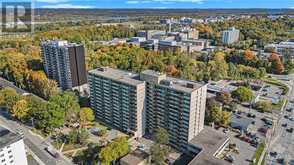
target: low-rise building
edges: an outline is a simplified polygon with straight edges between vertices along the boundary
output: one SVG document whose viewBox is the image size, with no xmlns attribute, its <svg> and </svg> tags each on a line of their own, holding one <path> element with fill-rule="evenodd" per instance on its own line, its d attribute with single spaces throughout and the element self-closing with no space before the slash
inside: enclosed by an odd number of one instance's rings
<svg viewBox="0 0 294 165">
<path fill-rule="evenodd" d="M 146 165 L 150 164 L 150 155 L 144 151 L 139 149 L 137 149 L 133 151 L 128 154 L 122 158 L 120 160 L 120 165 Z"/>
<path fill-rule="evenodd" d="M 282 56 L 283 58 L 287 58 L 294 59 L 294 42 L 282 42 L 278 44 L 270 44 L 265 46 L 265 49 L 271 48 L 276 52 Z"/>
</svg>

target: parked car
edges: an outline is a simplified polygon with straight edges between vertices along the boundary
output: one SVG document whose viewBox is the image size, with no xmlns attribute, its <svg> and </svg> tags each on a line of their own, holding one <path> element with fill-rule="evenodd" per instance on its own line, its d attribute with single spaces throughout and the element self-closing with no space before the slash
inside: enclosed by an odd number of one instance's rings
<svg viewBox="0 0 294 165">
<path fill-rule="evenodd" d="M 54 152 L 54 148 L 53 150 L 52 148 L 48 146 L 49 147 L 45 147 L 45 150 L 52 156 L 57 159 L 60 157 L 59 153 L 55 151 Z"/>
<path fill-rule="evenodd" d="M 291 113 L 293 109 L 294 108 L 290 108 L 286 109 L 286 111 Z"/>
<path fill-rule="evenodd" d="M 281 158 L 277 159 L 277 162 L 281 164 L 284 164 L 285 160 L 284 162 L 284 158 Z"/>
<path fill-rule="evenodd" d="M 224 159 L 230 162 L 231 163 L 233 163 L 235 159 L 232 155 L 229 155 Z"/>
<path fill-rule="evenodd" d="M 292 133 L 293 132 L 293 128 L 290 128 L 286 129 L 287 132 Z"/>
<path fill-rule="evenodd" d="M 287 127 L 287 123 L 285 123 L 281 125 L 283 126 L 281 127 Z"/>
<path fill-rule="evenodd" d="M 287 115 L 285 115 L 284 118 L 287 119 L 290 117 Z"/>
<path fill-rule="evenodd" d="M 289 117 L 290 122 L 291 121 L 294 121 L 294 118 L 293 117 Z"/>
<path fill-rule="evenodd" d="M 256 115 L 251 113 L 249 113 L 248 112 L 247 117 L 252 118 L 256 118 Z"/>
<path fill-rule="evenodd" d="M 275 157 L 278 155 L 277 152 L 270 152 L 270 156 Z"/>
</svg>

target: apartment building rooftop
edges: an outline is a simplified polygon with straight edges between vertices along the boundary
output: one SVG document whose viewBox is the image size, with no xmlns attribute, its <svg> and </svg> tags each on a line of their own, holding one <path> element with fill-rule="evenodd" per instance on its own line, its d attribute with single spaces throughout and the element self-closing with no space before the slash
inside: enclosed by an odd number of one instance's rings
<svg viewBox="0 0 294 165">
<path fill-rule="evenodd" d="M 68 41 L 64 40 L 51 40 L 47 41 L 42 41 L 41 44 L 47 44 L 58 47 L 69 47 L 82 45 L 83 44 L 73 43 L 69 43 Z"/>
<path fill-rule="evenodd" d="M 139 75 L 130 72 L 117 69 L 115 69 L 107 67 L 102 67 L 95 69 L 88 72 L 90 73 L 107 78 L 112 79 L 110 80 L 120 81 L 120 82 L 136 86 L 137 85 L 144 83 L 144 82 L 139 79 Z"/>
<path fill-rule="evenodd" d="M 205 127 L 197 136 L 192 139 L 189 143 L 195 146 L 200 149 L 201 149 L 201 152 L 197 154 L 189 164 L 190 165 L 229 165 L 229 163 L 223 160 L 219 159 L 218 160 L 215 156 L 225 147 L 229 140 L 229 136 L 228 138 L 225 134 L 215 131 L 213 128 L 209 127 Z"/>
<path fill-rule="evenodd" d="M 0 148 L 2 148 L 6 146 L 16 142 L 20 140 L 21 139 L 23 138 L 19 135 L 12 132 L 5 128 L 0 126 Z"/>
<path fill-rule="evenodd" d="M 190 93 L 204 86 L 204 84 L 197 83 L 192 81 L 184 80 L 167 76 L 163 73 L 158 72 L 151 70 L 146 70 L 141 73 L 147 75 L 154 77 L 158 77 L 163 76 L 165 77 L 163 80 L 161 80 L 159 84 L 176 90 L 188 93 Z"/>
</svg>

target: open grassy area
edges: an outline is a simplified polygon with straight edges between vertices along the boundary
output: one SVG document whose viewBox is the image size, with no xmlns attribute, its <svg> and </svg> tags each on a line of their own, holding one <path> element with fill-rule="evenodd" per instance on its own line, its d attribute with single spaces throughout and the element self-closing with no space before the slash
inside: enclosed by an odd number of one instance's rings
<svg viewBox="0 0 294 165">
<path fill-rule="evenodd" d="M 261 156 L 263 151 L 264 151 L 265 145 L 266 144 L 262 143 L 260 144 L 259 144 L 257 148 L 254 156 L 252 160 L 256 159 L 255 160 L 255 162 L 250 164 L 251 165 L 257 165 L 259 160 Z"/>
<path fill-rule="evenodd" d="M 282 95 L 283 93 L 283 95 L 287 95 L 289 91 L 289 87 L 281 82 L 277 80 L 270 78 L 264 78 L 263 81 L 269 84 L 275 85 L 280 87 L 283 91 Z"/>
<path fill-rule="evenodd" d="M 287 100 L 284 99 L 280 99 L 278 103 L 279 104 L 274 104 L 272 105 L 273 109 L 277 110 L 281 110 L 282 106 L 287 103 Z"/>
</svg>

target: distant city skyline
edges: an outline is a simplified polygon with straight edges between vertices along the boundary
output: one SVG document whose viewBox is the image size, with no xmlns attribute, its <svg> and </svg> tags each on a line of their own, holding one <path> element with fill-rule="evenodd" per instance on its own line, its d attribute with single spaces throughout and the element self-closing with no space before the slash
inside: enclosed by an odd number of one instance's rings
<svg viewBox="0 0 294 165">
<path fill-rule="evenodd" d="M 38 8 L 138 8 L 136 9 L 143 8 L 161 9 L 178 8 L 197 8 L 201 9 L 212 8 L 270 8 L 274 9 L 281 8 L 285 8 L 294 9 L 294 0 L 35 0 L 35 7 Z"/>
</svg>

